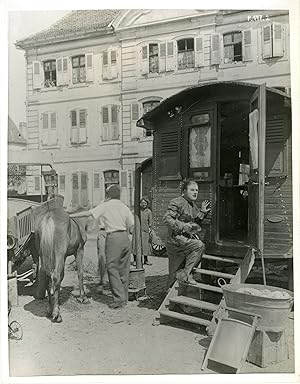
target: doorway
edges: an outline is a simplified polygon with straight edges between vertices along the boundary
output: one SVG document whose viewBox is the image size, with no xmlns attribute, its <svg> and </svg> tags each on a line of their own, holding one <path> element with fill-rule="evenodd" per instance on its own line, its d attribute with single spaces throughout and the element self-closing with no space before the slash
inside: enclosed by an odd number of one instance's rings
<svg viewBox="0 0 300 384">
<path fill-rule="evenodd" d="M 247 242 L 248 238 L 248 183 L 250 170 L 249 161 L 249 101 L 241 101 L 237 102 L 224 102 L 219 105 L 219 168 L 217 180 L 218 222 L 218 239 L 223 242 Z"/>
</svg>

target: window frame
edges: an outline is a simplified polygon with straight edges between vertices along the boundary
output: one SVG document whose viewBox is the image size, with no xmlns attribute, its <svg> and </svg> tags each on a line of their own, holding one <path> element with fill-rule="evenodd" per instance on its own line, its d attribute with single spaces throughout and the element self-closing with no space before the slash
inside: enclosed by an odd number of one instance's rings
<svg viewBox="0 0 300 384">
<path fill-rule="evenodd" d="M 70 145 L 73 146 L 79 145 L 83 145 L 88 143 L 88 109 L 86 108 L 75 108 L 71 110 L 70 111 Z M 81 121 L 80 117 L 81 113 L 84 113 L 85 117 L 85 125 L 81 127 Z M 85 131 L 85 140 L 81 140 L 81 134 L 80 130 L 82 129 L 86 130 Z M 73 140 L 73 130 L 74 130 L 78 131 L 76 132 L 77 140 Z M 75 112 L 76 119 L 76 123 L 77 124 L 73 125 L 73 118 Z"/>
<path fill-rule="evenodd" d="M 189 70 L 193 69 L 196 67 L 195 64 L 195 37 L 184 37 L 182 38 L 176 39 L 177 57 L 176 56 L 177 69 L 178 71 Z M 192 64 L 187 66 L 181 67 L 180 63 L 179 62 L 180 56 L 181 54 L 185 54 L 188 52 L 193 52 Z M 179 48 L 179 43 L 180 43 L 184 41 L 185 49 L 181 50 Z M 187 49 L 188 41 L 192 42 L 192 44 L 193 48 L 189 49 L 188 47 Z"/>
<path fill-rule="evenodd" d="M 44 80 L 44 88 L 52 88 L 57 87 L 57 74 L 56 59 L 50 59 L 43 61 Z M 46 65 L 48 64 L 53 65 L 54 63 L 54 69 L 48 71 L 48 69 L 46 72 Z M 46 79 L 46 73 L 49 73 L 50 75 L 50 79 Z M 52 79 L 53 76 L 53 72 L 55 75 L 55 79 Z M 53 85 L 51 84 L 53 81 Z M 48 83 L 46 82 L 49 81 Z M 49 85 L 46 85 L 47 84 Z"/>
<path fill-rule="evenodd" d="M 71 56 L 71 60 L 72 76 L 72 83 L 73 85 L 80 84 L 85 84 L 87 80 L 86 81 L 87 76 L 86 57 L 86 55 L 85 54 L 81 54 L 79 55 Z M 80 69 L 80 68 L 84 68 L 84 76 L 81 80 Z M 79 61 L 78 65 L 74 66 L 74 60 L 76 59 L 80 60 Z M 76 69 L 76 75 L 77 81 L 74 82 L 74 75 Z M 83 63 L 82 65 L 81 61 L 82 59 Z M 79 71 L 80 72 L 78 74 L 77 71 Z"/>
<path fill-rule="evenodd" d="M 223 41 L 222 47 L 223 53 L 223 62 L 226 66 L 226 64 L 232 65 L 238 63 L 240 63 L 239 64 L 244 62 L 243 42 L 243 32 L 240 30 L 234 30 L 232 31 L 223 33 L 222 35 Z M 232 61 L 225 62 L 225 47 L 231 47 L 229 46 L 233 46 L 233 56 Z M 235 46 L 236 46 L 239 45 L 240 47 L 241 54 L 240 55 L 241 60 L 235 60 L 235 53 L 234 55 Z M 225 43 L 225 36 L 229 36 L 230 34 L 232 37 L 232 41 L 229 43 Z M 240 34 L 240 41 L 236 43 L 234 41 L 234 35 L 236 34 Z"/>
</svg>

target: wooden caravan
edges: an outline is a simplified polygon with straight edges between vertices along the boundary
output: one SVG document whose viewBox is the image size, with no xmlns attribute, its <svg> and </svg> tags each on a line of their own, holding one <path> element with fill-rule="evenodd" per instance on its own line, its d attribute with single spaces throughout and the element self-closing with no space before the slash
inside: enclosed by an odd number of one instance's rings
<svg viewBox="0 0 300 384">
<path fill-rule="evenodd" d="M 188 88 L 162 101 L 157 107 L 143 115 L 136 125 L 154 131 L 152 208 L 155 228 L 162 239 L 166 238 L 167 229 L 162 220 L 170 200 L 180 195 L 182 179 L 191 178 L 197 180 L 199 187 L 199 202 L 206 198 L 212 200 L 212 211 L 203 224 L 203 236 L 208 253 L 218 255 L 242 256 L 249 245 L 263 253 L 264 258 L 292 258 L 292 187 L 291 114 L 290 97 L 283 92 L 261 85 L 237 82 L 213 82 Z"/>
</svg>

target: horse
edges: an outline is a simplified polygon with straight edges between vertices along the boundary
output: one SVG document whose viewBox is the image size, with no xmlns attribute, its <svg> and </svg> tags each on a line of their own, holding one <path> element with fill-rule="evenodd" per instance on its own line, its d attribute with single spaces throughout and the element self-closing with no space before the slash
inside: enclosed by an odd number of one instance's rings
<svg viewBox="0 0 300 384">
<path fill-rule="evenodd" d="M 71 255 L 75 255 L 79 285 L 79 301 L 85 304 L 89 302 L 84 289 L 83 280 L 83 260 L 84 248 L 87 238 L 85 230 L 81 224 L 70 217 L 66 211 L 62 208 L 54 208 L 38 215 L 35 221 L 35 226 L 34 230 L 35 238 L 35 247 L 40 256 L 41 264 L 39 274 L 40 281 L 43 275 L 48 295 L 48 309 L 47 316 L 51 318 L 53 322 L 61 322 L 62 318 L 60 314 L 59 305 L 59 298 L 60 286 L 64 276 L 65 261 L 67 256 Z"/>
</svg>

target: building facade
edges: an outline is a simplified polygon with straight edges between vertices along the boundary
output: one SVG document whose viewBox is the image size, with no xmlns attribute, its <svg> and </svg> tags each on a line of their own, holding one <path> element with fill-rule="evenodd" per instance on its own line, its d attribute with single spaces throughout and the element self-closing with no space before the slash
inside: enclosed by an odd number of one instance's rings
<svg viewBox="0 0 300 384">
<path fill-rule="evenodd" d="M 51 154 L 54 167 L 59 175 L 59 193 L 65 196 L 65 207 L 70 210 L 94 206 L 104 198 L 105 186 L 114 183 L 120 184 L 123 201 L 133 207 L 134 173 L 136 165 L 152 156 L 152 133 L 136 127 L 137 120 L 146 112 L 158 105 L 160 101 L 186 88 L 202 83 L 217 81 L 237 81 L 261 84 L 287 91 L 290 87 L 289 36 L 289 16 L 287 11 L 245 11 L 191 10 L 121 10 L 73 11 L 48 29 L 16 43 L 17 47 L 25 50 L 27 82 L 27 132 L 28 150 L 40 156 L 41 160 Z"/>
</svg>

